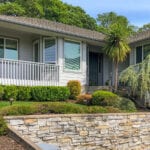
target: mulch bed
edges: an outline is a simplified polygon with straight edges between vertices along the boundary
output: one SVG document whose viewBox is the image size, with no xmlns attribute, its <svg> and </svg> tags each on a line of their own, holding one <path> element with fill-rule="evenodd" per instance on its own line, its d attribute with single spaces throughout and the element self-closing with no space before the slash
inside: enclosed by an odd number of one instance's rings
<svg viewBox="0 0 150 150">
<path fill-rule="evenodd" d="M 26 149 L 25 149 L 22 145 L 18 143 L 14 140 L 11 138 L 7 136 L 0 136 L 0 150 L 28 150 Z"/>
</svg>

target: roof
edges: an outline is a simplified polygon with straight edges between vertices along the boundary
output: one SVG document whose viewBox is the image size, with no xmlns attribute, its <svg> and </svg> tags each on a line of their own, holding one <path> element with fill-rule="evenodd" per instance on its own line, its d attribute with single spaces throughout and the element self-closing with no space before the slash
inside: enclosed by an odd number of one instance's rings
<svg viewBox="0 0 150 150">
<path fill-rule="evenodd" d="M 104 41 L 104 35 L 101 33 L 94 31 L 77 27 L 75 26 L 68 25 L 61 23 L 51 21 L 44 19 L 33 18 L 23 17 L 10 16 L 0 15 L 0 21 L 11 23 L 19 25 L 21 25 L 36 28 L 54 32 L 59 33 L 65 34 L 73 36 L 75 36 L 83 38 L 92 39 L 90 40 Z"/>
<path fill-rule="evenodd" d="M 12 16 L 0 15 L 0 21 L 24 26 L 36 28 L 45 30 L 58 33 L 65 34 L 72 36 L 75 36 L 92 40 L 100 41 L 104 41 L 105 35 L 99 32 L 90 30 L 77 27 L 76 26 L 68 25 L 61 23 L 51 21 L 44 19 L 33 18 L 25 17 L 20 17 Z M 133 43 L 145 40 L 150 39 L 150 30 L 142 32 L 141 32 L 129 38 L 129 42 L 130 44 Z"/>
<path fill-rule="evenodd" d="M 131 37 L 130 38 L 130 43 L 133 43 L 145 40 L 150 39 L 150 30 L 146 30 L 148 31 L 144 31 L 136 34 Z"/>
</svg>

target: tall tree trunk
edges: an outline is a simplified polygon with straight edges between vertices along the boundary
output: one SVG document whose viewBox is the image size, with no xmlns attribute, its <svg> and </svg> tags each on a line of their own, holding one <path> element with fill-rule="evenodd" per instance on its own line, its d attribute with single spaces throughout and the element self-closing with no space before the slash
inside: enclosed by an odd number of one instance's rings
<svg viewBox="0 0 150 150">
<path fill-rule="evenodd" d="M 114 82 L 114 90 L 117 91 L 118 87 L 118 62 L 116 60 L 114 63 L 115 65 L 115 69 L 114 67 L 115 71 Z"/>
</svg>

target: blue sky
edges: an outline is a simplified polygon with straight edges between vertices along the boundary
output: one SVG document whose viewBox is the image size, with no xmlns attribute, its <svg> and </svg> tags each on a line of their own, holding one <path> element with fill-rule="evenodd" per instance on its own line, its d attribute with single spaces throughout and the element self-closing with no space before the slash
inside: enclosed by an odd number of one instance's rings
<svg viewBox="0 0 150 150">
<path fill-rule="evenodd" d="M 97 17 L 97 14 L 107 12 L 113 11 L 120 15 L 126 16 L 130 22 L 132 24 L 140 27 L 141 26 L 144 24 L 150 23 L 150 0 L 62 0 L 62 1 L 75 6 L 79 6 L 83 8 L 88 14 L 95 18 Z"/>
</svg>

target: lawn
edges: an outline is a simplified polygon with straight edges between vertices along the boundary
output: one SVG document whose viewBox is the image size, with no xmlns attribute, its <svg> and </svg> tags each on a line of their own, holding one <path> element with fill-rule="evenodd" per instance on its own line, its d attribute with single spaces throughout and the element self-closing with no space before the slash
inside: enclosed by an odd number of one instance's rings
<svg viewBox="0 0 150 150">
<path fill-rule="evenodd" d="M 117 108 L 110 107 L 94 106 L 88 106 L 77 104 L 72 103 L 68 102 L 31 102 L 17 101 L 13 103 L 14 104 L 10 106 L 9 102 L 5 101 L 1 101 L 0 104 L 0 115 L 4 116 L 11 115 L 23 115 L 40 114 L 51 114 L 49 113 L 61 114 L 78 113 L 110 113 L 123 112 Z"/>
</svg>

